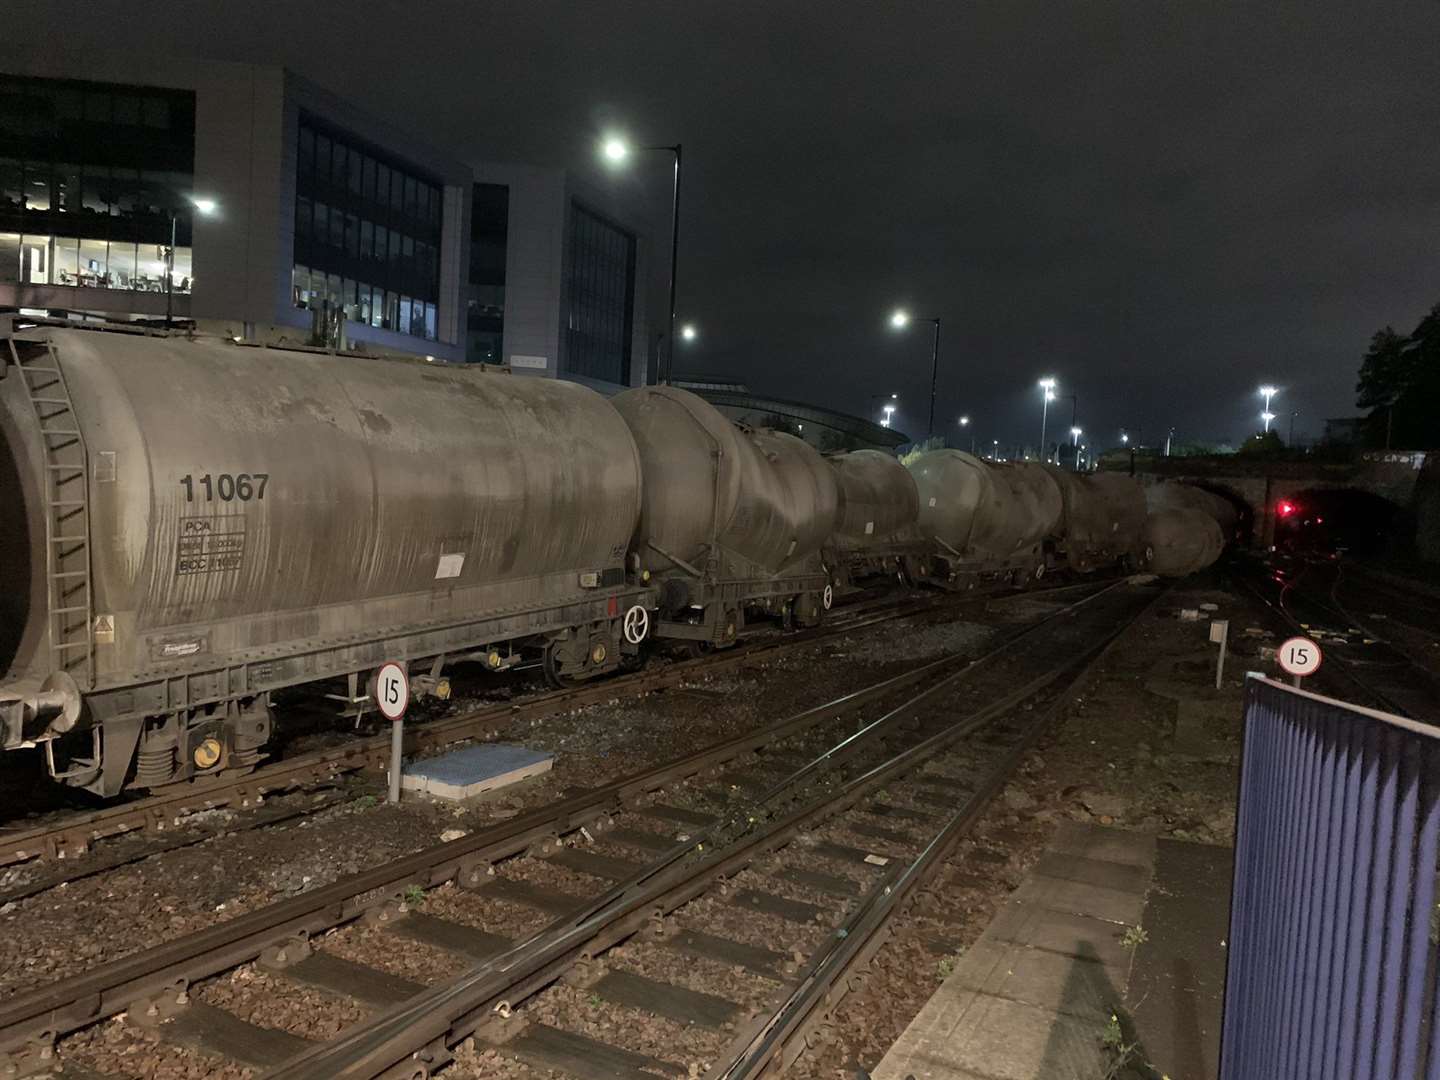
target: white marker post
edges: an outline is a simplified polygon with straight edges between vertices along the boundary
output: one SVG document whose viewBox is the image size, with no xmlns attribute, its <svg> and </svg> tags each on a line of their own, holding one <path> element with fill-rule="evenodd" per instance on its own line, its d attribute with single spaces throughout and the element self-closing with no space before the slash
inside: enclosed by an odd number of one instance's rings
<svg viewBox="0 0 1440 1080">
<path fill-rule="evenodd" d="M 1210 625 L 1209 638 L 1210 642 L 1219 644 L 1219 648 L 1215 686 L 1217 690 L 1222 688 L 1224 668 L 1226 657 L 1228 638 L 1228 620 L 1213 620 Z"/>
<path fill-rule="evenodd" d="M 403 719 L 408 706 L 410 695 L 407 672 L 402 664 L 392 661 L 386 663 L 377 671 L 374 684 L 374 696 L 379 710 L 384 717 L 392 722 L 392 751 L 389 778 L 388 802 L 398 805 L 401 795 L 401 775 L 403 751 Z"/>
<path fill-rule="evenodd" d="M 1292 676 L 1292 684 L 1298 688 L 1301 684 L 1302 678 L 1312 675 L 1320 669 L 1323 661 L 1323 654 L 1319 645 L 1309 638 L 1298 636 L 1285 640 L 1277 651 L 1277 658 L 1283 670 Z"/>
</svg>

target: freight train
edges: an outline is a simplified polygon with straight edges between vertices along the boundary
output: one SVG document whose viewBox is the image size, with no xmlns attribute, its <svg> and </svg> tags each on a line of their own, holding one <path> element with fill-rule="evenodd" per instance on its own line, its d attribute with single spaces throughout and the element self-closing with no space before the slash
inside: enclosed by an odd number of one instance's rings
<svg viewBox="0 0 1440 1080">
<path fill-rule="evenodd" d="M 812 627 L 821 621 L 838 589 L 879 574 L 956 590 L 988 580 L 1022 586 L 1052 569 L 1145 568 L 1179 575 L 1218 557 L 1224 510 L 1182 492 L 1153 503 L 1125 476 L 1072 474 L 1037 465 L 991 463 L 953 450 L 931 451 L 907 466 L 874 450 L 825 457 L 797 437 L 734 425 L 698 396 L 667 386 L 634 388 L 609 400 L 578 383 L 512 376 L 506 369 L 246 344 L 225 339 L 30 323 L 0 329 L 0 747 L 40 749 L 53 779 L 106 796 L 256 764 L 271 733 L 275 691 L 320 682 L 349 704 L 365 703 L 372 674 L 388 658 L 408 663 L 414 694 L 448 694 L 447 667 L 465 659 L 497 671 L 536 661 L 556 686 L 601 676 L 638 661 L 653 639 L 696 652 L 730 645 L 757 614 Z"/>
</svg>

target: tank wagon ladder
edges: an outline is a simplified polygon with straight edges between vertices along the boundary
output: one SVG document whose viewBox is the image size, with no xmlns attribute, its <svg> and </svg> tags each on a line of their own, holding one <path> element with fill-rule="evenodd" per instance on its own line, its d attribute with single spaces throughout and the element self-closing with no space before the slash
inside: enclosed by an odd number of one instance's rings
<svg viewBox="0 0 1440 1080">
<path fill-rule="evenodd" d="M 41 434 L 45 476 L 44 480 L 48 620 L 47 628 L 52 668 L 70 675 L 82 689 L 93 687 L 94 668 L 92 592 L 88 505 L 88 452 L 62 369 L 52 343 L 47 343 L 46 351 L 26 361 L 9 340 L 10 356 L 25 388 Z"/>
</svg>

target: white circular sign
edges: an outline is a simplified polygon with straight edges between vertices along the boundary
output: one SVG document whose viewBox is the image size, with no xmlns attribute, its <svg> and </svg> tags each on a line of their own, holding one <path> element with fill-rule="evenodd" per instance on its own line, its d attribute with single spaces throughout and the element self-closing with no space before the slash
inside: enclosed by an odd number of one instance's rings
<svg viewBox="0 0 1440 1080">
<path fill-rule="evenodd" d="M 409 703 L 410 693 L 407 674 L 403 666 L 396 662 L 386 662 L 377 672 L 375 683 L 375 699 L 382 716 L 392 721 L 400 720 L 404 716 Z"/>
<path fill-rule="evenodd" d="M 1277 651 L 1277 658 L 1283 670 L 1292 676 L 1310 676 L 1320 669 L 1323 659 L 1322 650 L 1316 642 L 1306 637 L 1298 636 L 1286 640 Z"/>
<path fill-rule="evenodd" d="M 623 632 L 627 641 L 633 645 L 639 645 L 647 635 L 649 627 L 649 618 L 647 610 L 642 605 L 635 605 L 626 611 L 623 623 Z"/>
</svg>

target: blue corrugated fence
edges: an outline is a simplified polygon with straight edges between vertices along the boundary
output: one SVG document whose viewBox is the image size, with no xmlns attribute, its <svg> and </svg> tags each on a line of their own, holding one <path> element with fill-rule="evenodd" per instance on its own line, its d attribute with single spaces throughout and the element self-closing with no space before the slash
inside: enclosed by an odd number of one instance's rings
<svg viewBox="0 0 1440 1080">
<path fill-rule="evenodd" d="M 1440 998 L 1436 992 L 1436 872 L 1440 827 L 1440 732 L 1423 724 L 1356 707 L 1253 676 L 1248 682 L 1221 1054 L 1221 1080 L 1440 1080 Z"/>
</svg>

